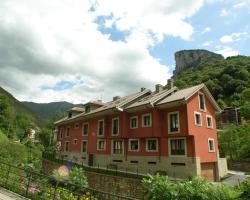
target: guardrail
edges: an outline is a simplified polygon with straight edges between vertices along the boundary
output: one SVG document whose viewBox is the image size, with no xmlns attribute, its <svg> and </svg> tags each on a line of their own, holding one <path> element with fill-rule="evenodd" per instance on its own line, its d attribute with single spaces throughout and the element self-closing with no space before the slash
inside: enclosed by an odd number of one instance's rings
<svg viewBox="0 0 250 200">
<path fill-rule="evenodd" d="M 64 200 L 68 199 L 73 200 L 138 200 L 138 199 L 114 194 L 90 188 L 82 188 L 77 185 L 56 180 L 51 176 L 35 172 L 28 168 L 19 167 L 12 165 L 6 163 L 0 162 L 0 186 L 5 188 L 16 193 L 29 198 L 33 200 Z"/>
</svg>

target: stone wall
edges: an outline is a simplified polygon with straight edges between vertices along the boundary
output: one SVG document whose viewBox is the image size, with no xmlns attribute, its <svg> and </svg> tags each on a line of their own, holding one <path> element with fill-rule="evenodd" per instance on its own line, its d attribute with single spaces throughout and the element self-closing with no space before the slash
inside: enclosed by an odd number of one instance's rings
<svg viewBox="0 0 250 200">
<path fill-rule="evenodd" d="M 145 195 L 146 191 L 143 187 L 141 181 L 142 180 L 137 179 L 121 177 L 98 173 L 92 172 L 87 172 L 86 170 L 85 174 L 88 180 L 89 187 L 94 189 L 103 191 L 111 193 L 118 194 L 123 196 L 127 196 L 137 198 L 142 200 Z M 55 169 L 59 168 L 60 164 L 52 162 L 47 160 L 43 160 L 43 169 L 44 167 L 46 173 L 48 174 L 52 172 Z"/>
</svg>

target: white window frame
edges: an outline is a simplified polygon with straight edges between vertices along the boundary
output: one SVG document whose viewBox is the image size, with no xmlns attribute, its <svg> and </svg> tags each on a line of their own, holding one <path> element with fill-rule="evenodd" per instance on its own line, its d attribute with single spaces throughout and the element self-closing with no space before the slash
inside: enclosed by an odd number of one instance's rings
<svg viewBox="0 0 250 200">
<path fill-rule="evenodd" d="M 69 149 L 70 141 L 65 141 L 64 146 L 64 150 L 65 152 L 69 152 Z M 68 143 L 68 150 L 66 150 L 66 143 Z"/>
<path fill-rule="evenodd" d="M 97 134 L 98 136 L 102 136 L 102 138 L 105 134 L 105 123 L 104 119 L 100 119 L 102 120 L 98 120 L 98 125 Z M 103 134 L 99 134 L 99 130 L 100 122 L 103 121 Z"/>
<path fill-rule="evenodd" d="M 74 126 L 75 129 L 79 129 L 79 123 L 75 123 Z M 77 124 L 77 128 L 76 126 Z"/>
<path fill-rule="evenodd" d="M 145 127 L 151 127 L 152 125 L 152 114 L 150 113 L 146 113 L 148 114 L 143 114 L 142 117 L 142 125 L 143 129 Z M 148 125 L 144 125 L 144 117 L 145 117 L 148 116 L 150 117 L 150 124 Z"/>
<path fill-rule="evenodd" d="M 66 135 L 65 133 L 66 137 L 70 137 L 70 127 L 67 127 L 66 130 Z M 68 131 L 69 129 L 69 133 Z"/>
<path fill-rule="evenodd" d="M 169 156 L 174 157 L 186 157 L 187 155 L 187 147 L 186 138 L 184 137 L 177 137 L 175 138 L 169 138 L 168 141 L 168 146 Z M 172 155 L 171 152 L 171 140 L 176 140 L 177 139 L 184 139 L 185 150 L 185 154 L 183 155 Z"/>
<path fill-rule="evenodd" d="M 168 133 L 171 134 L 180 133 L 180 116 L 179 111 L 175 111 L 173 112 L 169 112 L 168 115 Z M 178 120 L 179 125 L 178 123 L 179 126 L 178 131 L 172 131 L 171 133 L 170 126 L 170 122 L 171 124 L 170 119 L 170 115 L 173 114 L 177 114 L 178 118 L 177 116 Z"/>
<path fill-rule="evenodd" d="M 198 92 L 198 96 L 199 106 L 199 110 L 203 112 L 206 112 L 206 106 L 205 97 L 204 93 L 200 92 Z M 201 109 L 200 104 L 201 106 L 200 101 L 200 95 L 204 96 L 203 97 L 204 103 L 204 109 Z"/>
<path fill-rule="evenodd" d="M 140 150 L 140 140 L 138 139 L 129 139 L 129 151 L 134 152 L 139 152 Z M 131 141 L 138 141 L 138 149 L 136 150 L 132 150 L 131 147 Z"/>
<path fill-rule="evenodd" d="M 111 151 L 112 155 L 123 155 L 124 153 L 124 140 L 122 139 L 114 139 L 110 141 L 112 142 L 111 145 Z M 122 153 L 120 154 L 114 153 L 114 152 L 113 149 L 114 151 L 113 146 L 113 142 L 115 141 L 122 141 Z"/>
<path fill-rule="evenodd" d="M 106 140 L 104 139 L 97 139 L 97 150 L 100 151 L 105 151 L 106 149 Z M 104 142 L 104 149 L 99 149 L 99 142 L 102 141 Z"/>
<path fill-rule="evenodd" d="M 82 136 L 87 136 L 89 135 L 89 123 L 88 122 L 84 122 L 82 125 Z M 86 135 L 84 133 L 84 125 L 87 125 L 88 126 L 88 130 Z"/>
<path fill-rule="evenodd" d="M 146 152 L 158 152 L 159 146 L 158 148 L 159 143 L 158 139 L 154 138 L 149 138 L 147 139 L 146 140 Z M 156 142 L 156 150 L 149 150 L 148 147 L 148 141 L 151 140 L 155 140 Z"/>
<path fill-rule="evenodd" d="M 78 143 L 78 139 L 74 139 L 73 142 L 74 146 L 75 145 Z M 75 141 L 76 141 L 76 142 L 75 143 Z"/>
<path fill-rule="evenodd" d="M 215 146 L 214 139 L 212 138 L 208 138 L 208 150 L 210 153 L 214 153 L 215 151 Z M 210 141 L 212 141 L 213 145 L 213 150 L 210 149 Z"/>
<path fill-rule="evenodd" d="M 207 128 L 211 128 L 212 130 L 213 126 L 213 117 L 210 115 L 206 115 L 206 120 Z M 208 125 L 208 118 L 212 119 L 211 120 L 211 126 Z"/>
<path fill-rule="evenodd" d="M 112 118 L 112 124 L 111 128 L 112 126 L 111 135 L 114 136 L 118 136 L 120 131 L 119 132 L 120 127 L 119 124 L 120 122 L 119 117 L 116 117 Z M 114 121 L 117 120 L 118 120 L 118 128 L 117 126 L 118 130 L 117 134 L 114 134 L 113 131 Z"/>
<path fill-rule="evenodd" d="M 202 114 L 199 112 L 195 111 L 194 114 L 194 121 L 195 125 L 201 127 L 202 125 Z M 200 124 L 197 123 L 196 119 L 196 115 L 199 115 L 200 117 Z"/>
<path fill-rule="evenodd" d="M 89 152 L 88 151 L 88 140 L 82 140 L 81 143 L 81 153 L 85 153 Z M 83 142 L 86 142 L 86 151 L 84 152 L 83 151 Z"/>
<path fill-rule="evenodd" d="M 138 128 L 138 116 L 134 116 L 130 117 L 130 129 L 134 129 Z M 132 120 L 135 119 L 136 119 L 136 127 L 132 127 Z"/>
</svg>

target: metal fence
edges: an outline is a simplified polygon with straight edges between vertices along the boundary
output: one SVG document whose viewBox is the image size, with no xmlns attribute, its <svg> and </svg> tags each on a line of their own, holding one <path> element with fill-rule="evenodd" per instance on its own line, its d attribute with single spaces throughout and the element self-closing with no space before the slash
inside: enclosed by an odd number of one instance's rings
<svg viewBox="0 0 250 200">
<path fill-rule="evenodd" d="M 28 198 L 36 200 L 64 200 L 68 199 L 73 200 L 137 200 L 139 199 L 114 194 L 90 188 L 82 188 L 77 185 L 56 180 L 51 176 L 50 176 L 32 171 L 29 167 L 19 167 L 5 163 L 0 162 L 0 186 L 17 193 Z"/>
</svg>

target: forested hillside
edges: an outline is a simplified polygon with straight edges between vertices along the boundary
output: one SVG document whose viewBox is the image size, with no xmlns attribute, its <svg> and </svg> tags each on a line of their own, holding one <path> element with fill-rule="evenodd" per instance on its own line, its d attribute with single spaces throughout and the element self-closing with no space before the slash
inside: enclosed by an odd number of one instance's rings
<svg viewBox="0 0 250 200">
<path fill-rule="evenodd" d="M 250 57 L 242 56 L 236 56 L 234 57 L 230 57 L 226 59 L 222 60 L 210 61 L 196 65 L 193 65 L 192 67 L 184 69 L 173 76 L 173 78 L 175 81 L 175 85 L 181 88 L 190 86 L 202 83 L 205 83 L 221 107 L 230 106 L 240 106 L 240 96 L 243 90 L 250 87 Z"/>
<path fill-rule="evenodd" d="M 14 140 L 20 140 L 24 139 L 27 135 L 30 128 L 36 129 L 37 127 L 41 128 L 45 126 L 47 122 L 47 121 L 31 111 L 9 93 L 2 88 L 0 86 L 0 130 L 2 130 L 8 138 L 12 138 Z"/>
<path fill-rule="evenodd" d="M 57 113 L 61 115 L 71 108 L 77 106 L 82 106 L 80 105 L 76 105 L 68 102 L 63 101 L 61 102 L 42 103 L 26 102 L 22 102 L 24 105 L 34 112 L 47 119 L 52 119 L 53 115 L 54 117 L 55 113 Z"/>
</svg>

